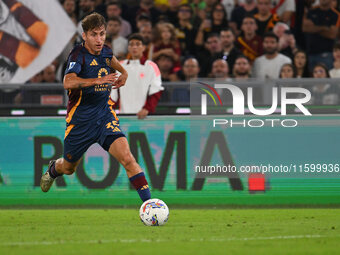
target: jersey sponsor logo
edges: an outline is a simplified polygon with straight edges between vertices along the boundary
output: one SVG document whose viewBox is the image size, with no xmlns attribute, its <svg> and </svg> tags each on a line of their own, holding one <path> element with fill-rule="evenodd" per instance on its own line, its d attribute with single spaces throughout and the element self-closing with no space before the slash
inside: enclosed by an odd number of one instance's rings
<svg viewBox="0 0 340 255">
<path fill-rule="evenodd" d="M 70 62 L 69 66 L 69 70 L 73 68 L 75 66 L 76 62 Z"/>
<path fill-rule="evenodd" d="M 90 64 L 90 66 L 97 66 L 98 64 L 96 60 L 94 58 Z"/>
</svg>

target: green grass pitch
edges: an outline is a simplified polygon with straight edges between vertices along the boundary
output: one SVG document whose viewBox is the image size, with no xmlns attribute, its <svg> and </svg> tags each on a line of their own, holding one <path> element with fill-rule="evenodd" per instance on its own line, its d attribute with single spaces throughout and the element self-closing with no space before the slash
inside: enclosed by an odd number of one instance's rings
<svg viewBox="0 0 340 255">
<path fill-rule="evenodd" d="M 224 208 L 178 209 L 170 207 L 170 216 L 167 225 L 160 227 L 146 227 L 140 221 L 138 215 L 138 208 L 134 209 L 0 209 L 0 254 L 30 254 L 34 255 L 49 254 L 127 254 L 131 255 L 136 254 L 236 254 L 339 254 L 340 234 L 340 209 L 333 208 L 311 209 L 306 208 L 292 209 L 232 209 Z"/>
</svg>

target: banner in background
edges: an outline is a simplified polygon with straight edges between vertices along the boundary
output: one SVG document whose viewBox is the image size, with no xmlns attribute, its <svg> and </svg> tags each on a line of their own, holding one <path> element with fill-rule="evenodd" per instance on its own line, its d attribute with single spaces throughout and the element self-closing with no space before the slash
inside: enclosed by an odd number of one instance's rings
<svg viewBox="0 0 340 255">
<path fill-rule="evenodd" d="M 193 157 L 189 155 L 197 152 L 199 148 L 190 148 L 190 127 L 196 123 L 190 121 L 190 117 L 178 116 L 150 116 L 145 120 L 138 120 L 134 117 L 120 117 L 121 126 L 127 137 L 133 154 L 145 172 L 152 190 L 153 196 L 164 199 L 171 204 L 323 204 L 340 203 L 340 178 L 324 179 L 255 178 L 249 177 L 209 176 L 199 177 L 191 167 L 191 160 L 196 161 L 207 156 L 198 154 Z M 75 174 L 59 178 L 48 193 L 41 192 L 39 184 L 41 176 L 46 170 L 49 160 L 62 157 L 65 126 L 65 118 L 34 118 L 0 118 L 0 205 L 19 204 L 102 204 L 117 205 L 136 204 L 140 200 L 130 185 L 124 169 L 106 152 L 97 144 L 89 148 Z M 212 161 L 219 157 L 224 157 L 223 152 L 229 152 L 225 163 L 238 165 L 246 163 L 256 164 L 266 159 L 270 164 L 299 163 L 307 159 L 339 161 L 339 151 L 340 137 L 339 126 L 334 125 L 340 118 L 336 116 L 319 116 L 324 126 L 320 127 L 313 125 L 288 129 L 284 132 L 269 128 L 264 129 L 240 128 L 230 129 L 224 141 L 218 140 L 220 145 L 213 146 L 211 151 L 203 150 L 210 154 Z M 210 137 L 217 134 L 202 126 L 202 136 L 206 137 L 206 143 L 199 146 L 208 146 Z"/>
<path fill-rule="evenodd" d="M 57 0 L 0 0 L 0 83 L 24 83 L 52 62 L 62 51 L 76 31 L 75 25 L 67 15 Z"/>
</svg>

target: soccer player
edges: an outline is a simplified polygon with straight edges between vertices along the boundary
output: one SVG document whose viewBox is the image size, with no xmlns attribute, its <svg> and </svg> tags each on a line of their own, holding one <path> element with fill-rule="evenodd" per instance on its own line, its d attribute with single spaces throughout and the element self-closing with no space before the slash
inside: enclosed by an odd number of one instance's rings
<svg viewBox="0 0 340 255">
<path fill-rule="evenodd" d="M 141 199 L 145 201 L 151 198 L 149 187 L 143 172 L 131 153 L 126 137 L 121 131 L 118 119 L 112 107 L 114 103 L 110 98 L 110 87 L 116 89 L 124 85 L 127 79 L 128 75 L 126 71 L 113 55 L 109 47 L 104 46 L 106 31 L 106 25 L 104 17 L 95 12 L 83 18 L 82 23 L 84 43 L 75 47 L 71 52 L 68 59 L 68 63 L 64 78 L 64 88 L 68 90 L 69 101 L 67 109 L 65 138 L 64 139 L 64 153 L 63 157 L 56 160 L 51 160 L 46 173 L 42 176 L 40 184 L 42 191 L 47 192 L 50 188 L 57 177 L 64 174 L 69 175 L 74 173 L 79 163 L 82 156 L 91 145 L 97 142 L 123 165 L 132 184 L 136 189 Z M 116 73 L 111 72 L 112 68 L 118 71 L 122 74 L 118 78 Z"/>
</svg>

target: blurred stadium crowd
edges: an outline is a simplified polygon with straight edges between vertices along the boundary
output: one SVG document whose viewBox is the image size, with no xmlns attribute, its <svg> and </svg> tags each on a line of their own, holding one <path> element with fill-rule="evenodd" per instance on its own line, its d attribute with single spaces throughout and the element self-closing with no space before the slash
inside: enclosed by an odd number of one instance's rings
<svg viewBox="0 0 340 255">
<path fill-rule="evenodd" d="M 272 79 L 283 78 L 303 78 L 312 77 L 317 78 L 340 77 L 340 43 L 338 43 L 340 22 L 339 1 L 333 0 L 150 0 L 130 0 L 126 1 L 112 0 L 59 0 L 68 15 L 77 26 L 78 32 L 68 44 L 58 58 L 41 72 L 30 79 L 27 83 L 54 82 L 62 82 L 68 54 L 75 44 L 80 43 L 82 30 L 81 23 L 82 18 L 93 12 L 97 12 L 103 15 L 107 20 L 107 35 L 106 44 L 111 47 L 116 57 L 121 60 L 129 57 L 127 38 L 131 33 L 140 33 L 143 37 L 147 46 L 143 56 L 157 63 L 161 72 L 163 82 L 188 81 L 199 77 L 225 79 L 268 78 Z"/>
</svg>

